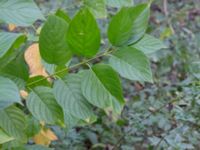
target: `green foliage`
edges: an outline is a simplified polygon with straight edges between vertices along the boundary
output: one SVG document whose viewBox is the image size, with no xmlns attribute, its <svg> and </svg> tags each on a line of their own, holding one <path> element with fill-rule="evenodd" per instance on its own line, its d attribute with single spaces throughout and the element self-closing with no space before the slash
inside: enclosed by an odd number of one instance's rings
<svg viewBox="0 0 200 150">
<path fill-rule="evenodd" d="M 68 131 L 74 127 L 85 126 L 95 122 L 100 122 L 97 114 L 101 113 L 100 117 L 106 114 L 107 117 L 117 121 L 125 105 L 125 97 L 123 93 L 123 89 L 119 75 L 132 81 L 145 82 L 153 82 L 149 58 L 145 55 L 166 47 L 162 43 L 162 42 L 149 35 L 145 34 L 148 24 L 150 12 L 150 3 L 145 3 L 133 6 L 132 0 L 122 1 L 109 1 L 99 0 L 95 2 L 84 0 L 81 6 L 76 13 L 69 13 L 59 8 L 54 14 L 48 15 L 46 21 L 33 0 L 11 1 L 4 0 L 0 2 L 0 18 L 2 18 L 3 24 L 10 23 L 17 25 L 17 32 L 24 31 L 39 39 L 39 51 L 41 56 L 36 56 L 42 60 L 40 65 L 44 66 L 45 78 L 41 75 L 33 76 L 28 75 L 32 66 L 27 67 L 24 57 L 25 49 L 31 44 L 36 43 L 29 38 L 27 42 L 26 37 L 23 33 L 0 32 L 0 61 L 3 65 L 0 68 L 0 143 L 3 144 L 3 149 L 9 148 L 24 149 L 49 149 L 38 146 L 25 146 L 25 143 L 29 143 L 34 136 L 40 131 L 40 124 L 46 128 L 50 127 L 63 128 Z M 120 9 L 111 19 L 110 23 L 108 23 L 110 10 L 106 7 L 116 7 Z M 22 94 L 20 90 L 25 90 L 28 96 Z M 94 18 L 103 18 L 102 23 Z M 108 25 L 107 34 L 104 31 Z M 25 105 L 18 105 L 23 103 Z M 27 130 L 32 129 L 32 131 Z"/>
<path fill-rule="evenodd" d="M 142 4 L 132 7 L 123 7 L 112 19 L 109 25 L 108 30 L 108 37 L 111 43 L 116 46 L 122 46 L 129 45 L 134 43 L 141 38 L 144 34 L 147 28 L 150 10 L 149 9 L 149 5 L 147 4 Z"/>
<path fill-rule="evenodd" d="M 24 132 L 25 130 L 26 125 L 25 114 L 18 108 L 14 106 L 10 106 L 0 111 L 1 120 L 0 121 L 0 127 L 5 131 L 11 136 L 17 140 L 19 140 L 25 142 L 26 142 L 26 133 Z"/>
<path fill-rule="evenodd" d="M 23 34 L 19 33 L 15 33 L 1 32 L 0 35 L 0 58 L 4 56 L 10 49 L 17 48 L 19 46 L 21 46 L 19 45 L 25 41 L 23 39 L 26 37 Z"/>
<path fill-rule="evenodd" d="M 143 38 L 135 44 L 134 44 L 131 46 L 139 50 L 140 50 L 146 54 L 147 55 L 155 52 L 161 49 L 167 48 L 163 43 L 161 40 L 157 39 L 150 35 L 146 34 L 145 34 Z"/>
<path fill-rule="evenodd" d="M 39 40 L 40 49 L 40 53 L 43 59 L 47 62 L 51 64 L 55 64 L 59 65 L 64 64 L 71 58 L 71 53 L 66 43 L 66 38 L 68 23 L 64 20 L 56 16 L 52 15 L 50 16 L 49 16 L 43 28 L 42 29 Z"/>
<path fill-rule="evenodd" d="M 4 77 L 0 77 L 0 110 L 1 110 L 17 102 L 18 103 L 20 103 L 20 98 L 19 91 L 17 87 L 14 82 L 9 79 Z"/>
<path fill-rule="evenodd" d="M 1 144 L 5 143 L 14 139 L 15 138 L 11 137 L 5 133 L 1 128 L 0 131 L 0 144 Z"/>
<path fill-rule="evenodd" d="M 100 46 L 100 31 L 97 24 L 95 19 L 88 9 L 81 9 L 74 17 L 69 25 L 69 27 L 67 33 L 67 42 L 71 51 L 75 54 L 81 55 L 83 56 L 90 57 L 96 54 L 97 53 Z"/>
<path fill-rule="evenodd" d="M 93 1 L 89 0 L 85 0 L 84 3 L 87 8 L 93 13 L 96 18 L 105 18 L 107 15 L 106 5 L 105 0 L 97 0 Z"/>
<path fill-rule="evenodd" d="M 61 108 L 60 107 L 57 103 L 53 95 L 52 90 L 51 88 L 45 87 L 37 87 L 33 89 L 31 89 L 31 93 L 29 95 L 27 99 L 27 106 L 28 108 L 35 118 L 36 118 L 40 121 L 43 121 L 49 124 L 55 124 L 63 121 L 63 117 Z"/>
<path fill-rule="evenodd" d="M 84 73 L 81 85 L 81 89 L 83 94 L 90 103 L 98 107 L 106 109 L 107 108 L 111 107 L 115 112 L 120 113 L 122 108 L 122 106 L 124 103 L 120 81 L 116 73 L 110 66 L 103 64 L 99 64 L 94 66 L 90 69 L 90 70 Z"/>
<path fill-rule="evenodd" d="M 80 74 L 71 74 L 66 76 L 62 79 L 55 81 L 53 89 L 54 90 L 54 94 L 58 102 L 63 109 L 65 111 L 75 117 L 83 120 L 88 118 L 93 115 L 92 111 L 92 107 L 87 101 L 83 95 L 81 91 L 81 88 L 82 74 L 78 73 Z"/>
<path fill-rule="evenodd" d="M 7 23 L 12 23 L 21 26 L 29 26 L 33 24 L 37 19 L 41 19 L 44 20 L 44 18 L 42 14 L 33 0 L 17 0 L 13 1 L 5 0 L 1 0 L 0 3 L 0 16 L 1 20 Z"/>
<path fill-rule="evenodd" d="M 109 62 L 110 64 L 121 76 L 131 80 L 142 81 L 146 81 L 153 82 L 152 75 L 150 67 L 150 63 L 146 55 L 140 51 L 134 48 L 130 47 L 124 47 L 122 48 L 121 48 L 112 55 Z"/>
</svg>

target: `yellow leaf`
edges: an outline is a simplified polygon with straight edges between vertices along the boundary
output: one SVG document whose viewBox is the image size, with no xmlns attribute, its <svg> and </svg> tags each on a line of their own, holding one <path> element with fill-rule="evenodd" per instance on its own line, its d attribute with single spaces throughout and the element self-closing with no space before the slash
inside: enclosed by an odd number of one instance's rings
<svg viewBox="0 0 200 150">
<path fill-rule="evenodd" d="M 48 146 L 52 141 L 54 141 L 58 139 L 56 135 L 49 129 L 46 130 L 42 129 L 41 130 L 38 134 L 33 137 L 33 141 L 37 144 Z"/>
<path fill-rule="evenodd" d="M 11 31 L 15 30 L 16 29 L 16 25 L 14 24 L 8 24 L 8 30 Z"/>
<path fill-rule="evenodd" d="M 39 48 L 38 44 L 34 43 L 36 44 L 32 44 L 25 52 L 25 60 L 29 67 L 30 71 L 31 77 L 39 75 L 45 76 L 45 77 L 49 75 L 46 72 L 44 67 L 41 62 L 41 57 L 39 52 Z"/>
</svg>

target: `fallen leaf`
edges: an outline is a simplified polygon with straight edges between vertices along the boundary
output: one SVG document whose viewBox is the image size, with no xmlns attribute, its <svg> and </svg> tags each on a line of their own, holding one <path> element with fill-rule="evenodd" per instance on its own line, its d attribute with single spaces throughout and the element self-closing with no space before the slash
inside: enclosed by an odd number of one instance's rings
<svg viewBox="0 0 200 150">
<path fill-rule="evenodd" d="M 37 144 L 48 146 L 51 142 L 57 140 L 58 138 L 57 137 L 54 133 L 54 132 L 49 129 L 44 130 L 43 128 L 38 134 L 33 137 L 33 141 Z"/>
<path fill-rule="evenodd" d="M 39 51 L 39 46 L 36 42 L 35 44 L 33 44 L 25 51 L 25 55 L 24 55 L 26 63 L 28 64 L 30 71 L 31 77 L 41 75 L 46 77 L 47 76 L 49 75 L 46 72 L 44 67 L 41 62 L 41 57 Z"/>
</svg>

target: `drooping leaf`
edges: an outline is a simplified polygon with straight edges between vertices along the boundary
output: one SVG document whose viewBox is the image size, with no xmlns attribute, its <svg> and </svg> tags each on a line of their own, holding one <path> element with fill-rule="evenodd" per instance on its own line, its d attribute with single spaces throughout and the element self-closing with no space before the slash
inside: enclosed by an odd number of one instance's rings
<svg viewBox="0 0 200 150">
<path fill-rule="evenodd" d="M 42 87 L 43 86 L 39 87 L 33 88 L 27 99 L 27 106 L 28 108 L 35 118 L 36 118 L 40 121 L 43 121 L 50 124 L 58 124 L 59 122 L 63 122 L 63 113 L 60 106 L 59 106 L 54 97 L 52 91 L 52 89 L 47 87 Z"/>
<path fill-rule="evenodd" d="M 109 107 L 113 108 L 115 112 L 120 113 L 122 105 L 124 104 L 124 101 L 121 87 L 119 78 L 117 74 L 110 66 L 103 64 L 99 64 L 94 66 L 90 69 L 91 70 L 86 71 L 83 75 L 81 86 L 81 89 L 83 94 L 90 103 L 96 106 L 104 109 Z"/>
<path fill-rule="evenodd" d="M 66 76 L 62 79 L 60 79 L 55 82 L 53 90 L 55 95 L 56 99 L 62 108 L 63 110 L 67 110 L 67 113 L 69 113 L 75 117 L 81 119 L 86 119 L 93 115 L 92 108 L 91 106 L 83 96 L 81 92 L 81 87 L 82 77 L 81 79 L 82 74 L 78 73 L 80 74 L 70 74 Z"/>
<path fill-rule="evenodd" d="M 25 40 L 26 38 L 23 34 L 19 33 L 14 33 L 4 32 L 0 32 L 0 58 L 4 56 L 11 48 L 16 48 L 20 46 Z"/>
<path fill-rule="evenodd" d="M 39 45 L 41 57 L 48 63 L 52 64 L 61 65 L 66 63 L 71 57 L 71 53 L 67 45 L 66 35 L 68 27 L 68 23 L 63 19 L 59 17 L 52 15 L 50 16 L 49 16 L 46 22 L 41 31 L 39 41 Z"/>
<path fill-rule="evenodd" d="M 21 26 L 29 26 L 33 24 L 37 19 L 41 19 L 44 20 L 44 18 L 36 4 L 35 4 L 33 0 L 1 0 L 0 3 L 0 20 L 1 20 L 7 23 L 10 23 Z"/>
<path fill-rule="evenodd" d="M 167 48 L 161 40 L 157 39 L 150 35 L 146 34 L 145 34 L 143 38 L 133 45 L 131 46 L 137 49 L 142 51 L 142 52 L 146 54 L 150 54 L 155 52 L 161 49 L 166 48 Z"/>
<path fill-rule="evenodd" d="M 71 19 L 67 13 L 68 12 L 63 11 L 65 10 L 59 9 L 58 9 L 55 14 L 57 16 L 63 19 L 68 23 L 72 22 L 71 21 Z"/>
<path fill-rule="evenodd" d="M 113 45 L 118 46 L 124 46 L 132 44 L 141 38 L 144 34 L 146 30 L 148 22 L 149 16 L 149 12 L 150 12 L 148 4 L 141 4 L 133 7 L 123 7 L 112 19 L 109 25 L 108 30 L 108 36 L 109 40 Z"/>
<path fill-rule="evenodd" d="M 1 144 L 5 143 L 14 139 L 14 138 L 8 135 L 7 136 L 7 132 L 6 134 L 1 128 L 0 131 L 0 144 Z"/>
<path fill-rule="evenodd" d="M 93 1 L 89 0 L 84 0 L 84 3 L 87 8 L 93 13 L 96 18 L 105 18 L 107 16 L 106 5 L 105 0 L 97 0 Z"/>
<path fill-rule="evenodd" d="M 100 46 L 100 31 L 94 17 L 93 16 L 88 9 L 81 9 L 75 16 L 71 22 L 68 29 L 67 36 L 67 40 L 70 50 L 74 53 L 78 55 L 89 57 L 90 57 L 96 54 L 97 53 Z"/>
<path fill-rule="evenodd" d="M 29 67 L 30 75 L 33 76 L 37 76 L 39 75 L 44 76 L 48 76 L 48 74 L 47 74 L 43 65 L 42 62 L 39 50 L 39 45 L 37 44 L 31 44 L 33 45 L 29 46 L 25 52 L 24 56 L 25 58 L 25 60 Z"/>
<path fill-rule="evenodd" d="M 123 47 L 125 48 L 121 48 L 112 55 L 109 61 L 110 65 L 123 77 L 131 80 L 144 81 L 152 82 L 152 73 L 150 67 L 150 63 L 146 55 L 142 52 L 134 48 L 130 47 Z"/>
<path fill-rule="evenodd" d="M 15 83 L 9 79 L 4 77 L 1 77 L 0 75 L 0 110 L 1 110 L 13 104 L 14 103 L 20 103 L 20 98 L 19 91 Z"/>
<path fill-rule="evenodd" d="M 0 124 L 0 128 L 2 128 L 8 135 L 13 137 L 14 138 L 19 140 L 26 141 L 25 129 L 26 125 L 25 118 L 25 114 L 18 108 L 14 106 L 11 106 L 3 110 L 0 110 L 0 117 L 1 115 Z"/>
<path fill-rule="evenodd" d="M 127 6 L 128 7 L 133 6 L 134 2 L 133 4 L 133 0 L 106 0 L 107 5 L 113 7 L 120 7 Z"/>
</svg>

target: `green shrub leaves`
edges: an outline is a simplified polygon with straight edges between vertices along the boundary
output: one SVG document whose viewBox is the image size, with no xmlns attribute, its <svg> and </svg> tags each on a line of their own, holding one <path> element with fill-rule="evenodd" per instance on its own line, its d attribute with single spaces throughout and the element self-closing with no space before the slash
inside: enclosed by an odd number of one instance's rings
<svg viewBox="0 0 200 150">
<path fill-rule="evenodd" d="M 7 23 L 10 23 L 21 26 L 29 26 L 33 24 L 37 19 L 41 19 L 44 20 L 44 18 L 39 9 L 33 1 L 34 0 L 16 0 L 12 1 L 8 0 L 1 0 L 0 3 L 0 20 L 1 20 Z"/>
<path fill-rule="evenodd" d="M 115 71 L 109 66 L 107 65 L 102 64 L 98 64 L 98 65 L 93 66 L 90 70 L 84 73 L 83 80 L 81 86 L 81 87 L 83 94 L 90 103 L 96 106 L 104 109 L 105 108 L 111 107 L 118 112 L 119 112 L 120 105 L 123 105 L 124 103 L 123 95 L 122 94 L 122 90 L 119 78 Z M 116 104 L 117 102 L 117 107 L 112 103 Z"/>
<path fill-rule="evenodd" d="M 136 43 L 137 44 L 132 45 L 132 47 L 134 47 L 139 50 L 140 50 L 146 54 L 150 54 L 155 52 L 161 49 L 166 48 L 167 48 L 166 45 L 164 45 L 162 41 L 150 35 L 146 34 L 145 34 L 143 38 Z"/>
<path fill-rule="evenodd" d="M 3 110 L 0 110 L 0 117 L 1 115 L 0 124 L 0 128 L 1 128 L 8 133 L 8 135 L 14 138 L 19 140 L 26 141 L 26 135 L 24 131 L 25 131 L 26 124 L 25 119 L 25 115 L 19 108 L 12 106 L 9 107 Z"/>
<path fill-rule="evenodd" d="M 4 32 L 0 32 L 0 58 L 4 56 L 10 49 L 14 48 L 18 48 L 20 44 L 21 45 L 24 42 L 25 38 L 25 36 L 23 34 L 19 33 L 14 33 Z"/>
<path fill-rule="evenodd" d="M 1 110 L 11 105 L 16 102 L 19 103 L 20 103 L 21 100 L 20 99 L 19 91 L 15 83 L 9 79 L 4 77 L 1 77 L 0 75 L 0 110 Z"/>
<path fill-rule="evenodd" d="M 91 106 L 87 101 L 82 94 L 81 89 L 82 74 L 78 73 L 80 74 L 74 74 L 68 75 L 62 79 L 59 80 L 55 82 L 54 87 L 54 94 L 59 104 L 62 106 L 63 110 L 67 110 L 67 112 L 79 119 L 86 119 L 93 115 Z"/>
<path fill-rule="evenodd" d="M 144 34 L 146 30 L 148 22 L 149 16 L 149 8 L 148 4 L 142 4 L 132 7 L 123 7 L 112 19 L 109 25 L 108 30 L 108 37 L 110 41 L 113 45 L 118 46 L 128 45 L 132 44 L 141 38 Z"/>
<path fill-rule="evenodd" d="M 40 53 L 43 59 L 47 62 L 51 64 L 55 64 L 60 65 L 65 64 L 71 57 L 71 53 L 66 43 L 67 42 L 66 37 L 68 27 L 68 23 L 63 19 L 59 17 L 52 15 L 50 16 L 49 16 L 43 28 L 42 29 L 39 40 Z"/>
<path fill-rule="evenodd" d="M 110 64 L 121 76 L 131 80 L 142 81 L 147 81 L 152 82 L 152 75 L 148 58 L 140 51 L 134 48 L 130 47 L 123 47 L 125 48 L 121 48 L 112 55 L 109 62 L 110 62 Z"/>
<path fill-rule="evenodd" d="M 97 23 L 95 19 L 88 9 L 81 9 L 76 15 L 71 22 L 67 33 L 67 42 L 71 51 L 75 54 L 83 56 L 90 57 L 96 54 L 97 53 L 100 46 L 100 31 L 98 27 Z"/>
<path fill-rule="evenodd" d="M 52 92 L 52 89 L 47 87 L 37 87 L 33 89 L 32 90 L 27 100 L 27 105 L 32 114 L 39 120 L 51 124 L 55 124 L 63 121 L 62 111 L 60 107 L 57 103 Z"/>
</svg>

